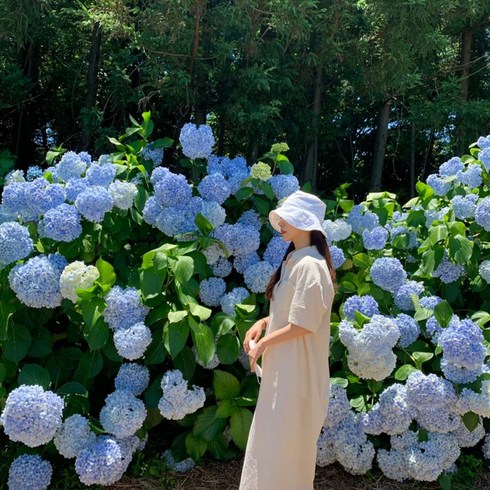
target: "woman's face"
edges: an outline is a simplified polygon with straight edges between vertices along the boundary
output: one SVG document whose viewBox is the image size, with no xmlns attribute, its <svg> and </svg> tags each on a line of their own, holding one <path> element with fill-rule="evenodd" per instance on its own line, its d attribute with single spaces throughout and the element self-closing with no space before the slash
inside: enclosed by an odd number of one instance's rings
<svg viewBox="0 0 490 490">
<path fill-rule="evenodd" d="M 281 234 L 284 241 L 293 241 L 297 238 L 304 234 L 308 234 L 308 231 L 301 230 L 293 226 L 288 223 L 281 217 L 278 222 L 281 230 Z"/>
</svg>

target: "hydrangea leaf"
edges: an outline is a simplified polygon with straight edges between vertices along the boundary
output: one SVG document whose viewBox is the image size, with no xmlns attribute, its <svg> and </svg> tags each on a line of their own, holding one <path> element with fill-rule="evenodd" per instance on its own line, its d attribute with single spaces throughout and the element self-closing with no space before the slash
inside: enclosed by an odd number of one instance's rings
<svg viewBox="0 0 490 490">
<path fill-rule="evenodd" d="M 19 384 L 34 385 L 40 385 L 45 389 L 49 389 L 51 382 L 50 375 L 48 371 L 40 365 L 36 364 L 25 364 L 22 368 L 19 374 L 18 378 Z"/>
<path fill-rule="evenodd" d="M 467 429 L 471 432 L 478 426 L 480 420 L 479 415 L 475 414 L 475 413 L 470 411 L 470 412 L 465 413 L 462 418 L 463 422 Z"/>
<path fill-rule="evenodd" d="M 224 430 L 227 420 L 216 416 L 218 407 L 214 405 L 202 409 L 196 418 L 193 428 L 193 434 L 202 438 L 208 441 L 212 440 L 216 435 Z"/>
<path fill-rule="evenodd" d="M 248 438 L 249 431 L 253 416 L 249 409 L 240 407 L 230 418 L 230 430 L 232 437 L 233 441 L 240 449 L 245 450 Z"/>
<path fill-rule="evenodd" d="M 168 323 L 164 326 L 163 333 L 163 342 L 165 347 L 172 357 L 173 359 L 181 352 L 184 347 L 188 337 L 189 331 L 189 324 L 185 321 L 181 321 L 177 323 Z"/>
<path fill-rule="evenodd" d="M 215 369 L 213 373 L 213 385 L 215 396 L 218 400 L 222 400 L 234 397 L 239 395 L 240 391 L 240 384 L 237 378 L 231 374 L 221 370 Z"/>
<path fill-rule="evenodd" d="M 26 327 L 22 325 L 17 325 L 13 324 L 8 330 L 7 338 L 2 345 L 2 351 L 5 359 L 17 363 L 24 358 L 27 354 L 31 345 L 32 339 L 30 334 Z"/>
<path fill-rule="evenodd" d="M 452 318 L 454 313 L 451 307 L 447 301 L 443 301 L 436 305 L 434 310 L 434 314 L 439 325 L 444 328 L 448 326 Z"/>
<path fill-rule="evenodd" d="M 239 355 L 241 346 L 239 340 L 235 334 L 231 333 L 232 334 L 225 334 L 218 338 L 217 343 L 217 354 L 219 359 L 222 364 L 231 364 L 236 361 Z"/>
</svg>

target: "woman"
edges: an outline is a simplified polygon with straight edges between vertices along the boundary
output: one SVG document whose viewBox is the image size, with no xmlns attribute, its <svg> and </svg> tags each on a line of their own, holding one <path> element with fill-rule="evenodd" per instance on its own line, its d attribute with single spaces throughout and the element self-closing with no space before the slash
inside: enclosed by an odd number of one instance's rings
<svg viewBox="0 0 490 490">
<path fill-rule="evenodd" d="M 283 205 L 270 213 L 269 219 L 273 227 L 282 233 L 284 241 L 291 241 L 281 265 L 271 279 L 266 291 L 266 298 L 270 300 L 270 315 L 257 321 L 246 333 L 244 347 L 249 356 L 251 370 L 255 371 L 257 360 L 262 356 L 262 379 L 256 407 L 250 430 L 241 477 L 240 490 L 312 490 L 316 463 L 317 442 L 328 408 L 330 381 L 328 360 L 330 333 L 330 315 L 334 292 L 335 273 L 326 241 L 326 234 L 322 227 L 326 206 L 319 198 L 298 190 L 286 199 Z M 252 349 L 249 345 L 251 339 L 257 343 Z M 265 328 L 265 336 L 259 339 Z"/>
</svg>

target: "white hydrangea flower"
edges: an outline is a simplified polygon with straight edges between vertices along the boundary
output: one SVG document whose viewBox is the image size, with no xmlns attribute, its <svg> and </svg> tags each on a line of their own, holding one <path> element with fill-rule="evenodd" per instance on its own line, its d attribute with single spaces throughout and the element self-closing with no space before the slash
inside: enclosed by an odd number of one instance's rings
<svg viewBox="0 0 490 490">
<path fill-rule="evenodd" d="M 81 261 L 76 261 L 67 265 L 64 269 L 60 277 L 60 289 L 61 295 L 75 303 L 77 302 L 79 298 L 76 292 L 77 289 L 86 289 L 92 286 L 94 282 L 99 278 L 99 272 L 97 268 L 91 265 L 87 266 Z"/>
</svg>

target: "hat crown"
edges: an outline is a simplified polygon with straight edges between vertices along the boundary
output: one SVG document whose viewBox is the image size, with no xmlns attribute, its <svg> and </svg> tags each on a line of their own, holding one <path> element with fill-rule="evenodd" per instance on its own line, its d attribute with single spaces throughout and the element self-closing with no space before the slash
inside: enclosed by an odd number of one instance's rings
<svg viewBox="0 0 490 490">
<path fill-rule="evenodd" d="M 282 206 L 282 208 L 295 208 L 315 214 L 320 221 L 323 222 L 325 215 L 326 210 L 326 206 L 324 202 L 316 196 L 312 194 L 307 193 L 303 191 L 297 191 L 287 197 Z"/>
</svg>

